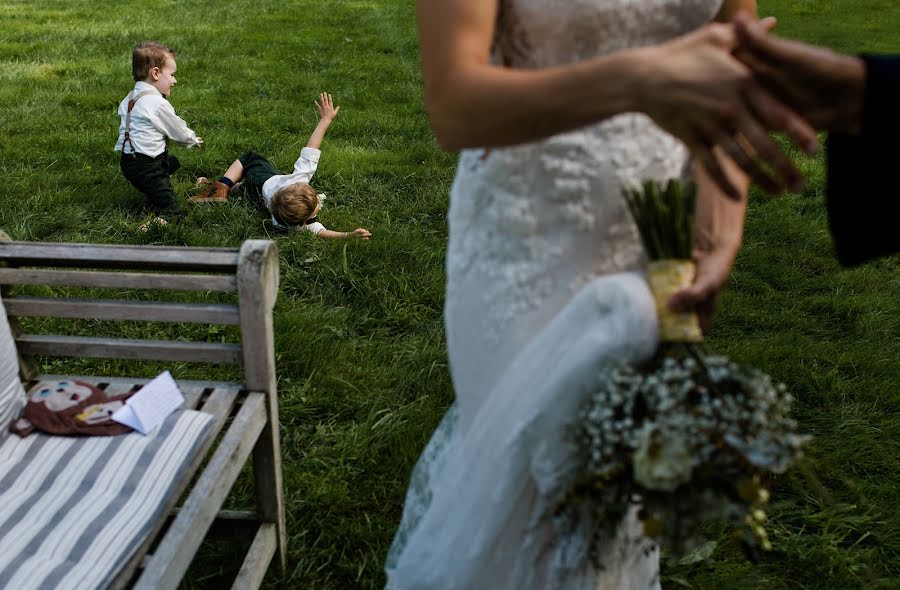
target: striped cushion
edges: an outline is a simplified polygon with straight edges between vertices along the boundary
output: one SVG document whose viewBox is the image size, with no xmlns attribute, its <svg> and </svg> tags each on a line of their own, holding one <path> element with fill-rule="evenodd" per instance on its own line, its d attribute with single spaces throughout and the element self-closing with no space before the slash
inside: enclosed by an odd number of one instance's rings
<svg viewBox="0 0 900 590">
<path fill-rule="evenodd" d="M 164 511 L 179 478 L 211 433 L 212 415 L 185 409 L 170 416 L 156 432 L 146 436 L 135 433 L 110 437 L 65 437 L 34 434 L 26 438 L 8 437 L 0 447 L 0 588 L 33 589 L 89 589 L 106 587 L 147 536 Z"/>
<path fill-rule="evenodd" d="M 24 400 L 25 393 L 19 378 L 19 367 L 17 353 L 6 314 L 0 298 L 0 444 L 6 438 L 9 432 L 8 427 L 13 418 L 18 416 Z"/>
</svg>

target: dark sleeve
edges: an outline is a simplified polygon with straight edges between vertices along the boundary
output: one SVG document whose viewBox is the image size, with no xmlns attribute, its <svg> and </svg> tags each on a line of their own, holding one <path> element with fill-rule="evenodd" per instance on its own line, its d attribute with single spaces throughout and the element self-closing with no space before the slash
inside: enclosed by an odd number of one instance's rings
<svg viewBox="0 0 900 590">
<path fill-rule="evenodd" d="M 858 135 L 830 134 L 827 146 L 827 204 L 830 226 L 838 258 L 842 265 L 851 266 L 900 251 L 900 218 L 896 215 L 900 209 L 900 99 L 900 56 L 862 56 L 866 64 L 867 72 L 861 131 Z"/>
</svg>

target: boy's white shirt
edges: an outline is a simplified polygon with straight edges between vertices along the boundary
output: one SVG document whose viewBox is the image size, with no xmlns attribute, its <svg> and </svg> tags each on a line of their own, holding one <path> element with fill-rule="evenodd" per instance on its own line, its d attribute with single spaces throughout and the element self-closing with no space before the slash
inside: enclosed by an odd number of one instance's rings
<svg viewBox="0 0 900 590">
<path fill-rule="evenodd" d="M 263 184 L 262 191 L 263 200 L 267 208 L 271 211 L 271 202 L 276 192 L 284 186 L 302 182 L 308 183 L 316 172 L 321 152 L 318 148 L 304 147 L 301 151 L 300 155 L 296 162 L 292 173 L 285 175 L 274 175 Z M 322 223 L 315 222 L 308 225 L 293 226 L 297 231 L 308 231 L 317 234 L 326 229 Z M 272 216 L 272 222 L 277 227 L 284 227 Z"/>
<path fill-rule="evenodd" d="M 139 80 L 135 85 L 132 93 L 125 97 L 118 107 L 118 114 L 121 119 L 118 138 L 114 148 L 115 151 L 123 151 L 124 137 L 128 103 L 131 98 L 142 92 L 148 91 L 152 92 L 140 98 L 132 109 L 131 118 L 130 138 L 136 152 L 153 158 L 165 151 L 167 136 L 183 147 L 189 148 L 200 144 L 198 137 L 175 112 L 168 100 L 151 84 Z M 125 153 L 131 153 L 131 146 L 125 146 Z"/>
</svg>

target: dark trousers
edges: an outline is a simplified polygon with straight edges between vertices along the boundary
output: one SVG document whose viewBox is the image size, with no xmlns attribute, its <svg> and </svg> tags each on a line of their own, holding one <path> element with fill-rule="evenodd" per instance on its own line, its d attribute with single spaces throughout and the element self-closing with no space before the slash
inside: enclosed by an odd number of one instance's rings
<svg viewBox="0 0 900 590">
<path fill-rule="evenodd" d="M 120 160 L 120 167 L 124 176 L 133 186 L 147 197 L 149 207 L 159 216 L 168 219 L 179 216 L 181 212 L 171 181 L 170 176 L 181 166 L 177 158 L 165 152 L 156 157 L 150 157 L 139 153 L 127 154 L 123 153 Z"/>
</svg>

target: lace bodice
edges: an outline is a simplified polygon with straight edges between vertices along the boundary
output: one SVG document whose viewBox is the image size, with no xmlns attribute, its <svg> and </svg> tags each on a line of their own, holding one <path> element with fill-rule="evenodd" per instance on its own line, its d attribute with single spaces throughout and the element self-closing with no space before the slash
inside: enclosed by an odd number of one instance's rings
<svg viewBox="0 0 900 590">
<path fill-rule="evenodd" d="M 474 330 L 481 346 L 501 368 L 505 357 L 511 358 L 525 338 L 539 329 L 574 292 L 591 279 L 604 274 L 640 268 L 643 254 L 622 197 L 624 187 L 638 186 L 647 179 L 664 180 L 688 175 L 690 161 L 685 146 L 640 114 L 623 114 L 582 129 L 532 143 L 494 150 L 465 150 L 460 157 L 450 203 L 450 237 L 447 261 L 447 322 L 452 364 L 454 338 L 464 337 L 470 349 Z M 665 41 L 701 26 L 715 15 L 722 0 L 502 0 L 493 49 L 493 60 L 513 67 L 536 68 L 574 62 L 628 47 L 642 46 Z M 454 369 L 457 391 L 472 384 L 466 379 L 459 383 Z M 462 317 L 477 314 L 477 324 Z M 465 371 L 481 380 L 482 372 Z"/>
<path fill-rule="evenodd" d="M 713 18 L 721 5 L 722 0 L 501 0 L 494 41 L 493 58 L 495 62 L 518 68 L 537 68 L 581 61 L 622 49 L 652 45 L 664 42 L 699 27 Z"/>
</svg>

